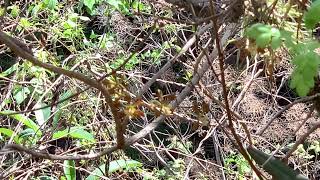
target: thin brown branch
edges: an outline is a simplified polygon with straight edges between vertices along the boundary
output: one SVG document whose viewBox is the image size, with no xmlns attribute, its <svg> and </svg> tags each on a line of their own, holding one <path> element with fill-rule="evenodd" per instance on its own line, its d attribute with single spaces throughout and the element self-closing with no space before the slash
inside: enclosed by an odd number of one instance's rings
<svg viewBox="0 0 320 180">
<path fill-rule="evenodd" d="M 223 91 L 223 96 L 225 104 L 227 116 L 229 122 L 228 126 L 237 143 L 239 151 L 248 162 L 251 167 L 256 174 L 259 178 L 259 179 L 263 179 L 261 173 L 256 167 L 253 163 L 243 145 L 240 138 L 236 132 L 233 125 L 232 115 L 229 104 L 228 99 L 228 94 L 224 73 L 224 57 L 223 52 L 221 48 L 220 40 L 218 30 L 218 23 L 216 18 L 214 18 L 215 13 L 215 9 L 214 2 L 211 0 L 210 3 L 211 7 L 211 11 L 213 16 L 212 20 L 213 24 L 213 29 L 214 37 L 216 41 L 216 46 L 218 53 L 219 66 L 220 70 L 221 83 Z"/>
</svg>

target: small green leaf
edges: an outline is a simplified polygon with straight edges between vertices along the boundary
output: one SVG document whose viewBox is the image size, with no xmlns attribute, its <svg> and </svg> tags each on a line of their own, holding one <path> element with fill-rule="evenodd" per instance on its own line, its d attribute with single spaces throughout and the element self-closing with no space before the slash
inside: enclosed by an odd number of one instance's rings
<svg viewBox="0 0 320 180">
<path fill-rule="evenodd" d="M 15 71 L 17 70 L 18 64 L 15 64 L 3 72 L 0 73 L 0 77 L 5 77 L 11 74 Z M 1 63 L 0 65 L 1 67 Z"/>
<path fill-rule="evenodd" d="M 308 178 L 303 175 L 296 172 L 288 166 L 279 160 L 274 157 L 272 157 L 257 149 L 251 146 L 250 145 L 247 149 L 247 150 L 250 155 L 255 161 L 255 162 L 261 166 L 263 166 L 262 168 L 272 175 L 274 179 L 281 180 L 308 180 Z M 270 160 L 267 162 L 265 161 Z"/>
<path fill-rule="evenodd" d="M 13 93 L 13 97 L 16 101 L 17 104 L 21 104 L 28 96 L 31 93 L 28 87 L 23 87 L 22 86 L 15 88 L 15 89 Z"/>
<path fill-rule="evenodd" d="M 10 129 L 4 128 L 0 128 L 0 134 L 3 134 L 9 137 L 10 138 L 14 135 L 14 131 L 13 131 Z M 19 140 L 18 136 L 15 135 L 13 139 L 15 143 L 19 144 Z"/>
<path fill-rule="evenodd" d="M 11 10 L 10 14 L 13 18 L 17 18 L 15 17 L 19 16 L 20 11 L 19 6 L 15 5 L 11 6 L 10 6 L 7 8 Z"/>
<path fill-rule="evenodd" d="M 67 180 L 76 180 L 76 173 L 75 164 L 74 160 L 65 160 L 64 163 L 64 168 L 63 166 L 64 172 L 64 173 L 66 177 Z"/>
<path fill-rule="evenodd" d="M 304 16 L 304 20 L 306 28 L 311 29 L 315 28 L 316 24 L 320 22 L 320 0 L 316 0 L 318 1 L 314 1 L 311 5 L 311 6 L 305 14 Z"/>
<path fill-rule="evenodd" d="M 83 4 L 91 11 L 93 10 L 93 7 L 95 3 L 95 0 L 83 0 Z"/>
<path fill-rule="evenodd" d="M 29 19 L 25 18 L 21 18 L 19 24 L 20 26 L 24 28 L 28 28 L 32 26 L 32 23 L 27 20 Z"/>
<path fill-rule="evenodd" d="M 78 139 L 84 139 L 93 142 L 95 142 L 94 136 L 83 128 L 84 127 L 72 127 L 64 130 L 55 132 L 53 135 L 53 139 L 58 139 L 60 138 L 69 136 Z"/>
<path fill-rule="evenodd" d="M 113 173 L 117 171 L 126 170 L 130 170 L 138 168 L 142 166 L 142 163 L 139 162 L 134 160 L 114 160 L 116 161 L 112 161 L 109 163 L 109 167 L 108 172 L 109 174 Z M 92 172 L 86 179 L 87 180 L 99 180 L 99 177 L 104 175 L 105 174 L 105 164 L 101 165 Z"/>
<path fill-rule="evenodd" d="M 46 7 L 51 10 L 53 10 L 57 7 L 58 3 L 58 0 L 44 0 L 45 7 Z"/>
<path fill-rule="evenodd" d="M 21 114 L 13 114 L 11 113 L 14 113 L 14 111 L 2 111 L 1 110 L 0 115 L 6 115 L 10 114 L 12 115 L 9 115 L 9 117 L 14 119 L 22 123 L 26 126 L 30 128 L 35 132 L 37 132 L 35 133 L 40 136 L 42 135 L 42 131 L 41 133 L 40 128 L 35 122 Z"/>
<path fill-rule="evenodd" d="M 268 46 L 271 45 L 271 48 L 276 49 L 279 47 L 280 47 L 282 40 L 281 32 L 280 30 L 269 25 L 261 24 L 262 23 L 258 23 L 253 25 L 246 30 L 246 36 L 247 36 L 252 39 L 256 40 L 257 47 L 264 48 Z"/>
</svg>

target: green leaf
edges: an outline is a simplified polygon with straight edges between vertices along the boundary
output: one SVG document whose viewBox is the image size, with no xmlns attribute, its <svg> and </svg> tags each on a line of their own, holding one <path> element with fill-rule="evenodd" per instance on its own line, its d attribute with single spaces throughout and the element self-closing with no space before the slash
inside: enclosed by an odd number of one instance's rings
<svg viewBox="0 0 320 180">
<path fill-rule="evenodd" d="M 45 7 L 46 7 L 51 10 L 53 10 L 57 7 L 58 3 L 58 0 L 45 0 L 43 1 L 45 5 Z"/>
<path fill-rule="evenodd" d="M 35 133 L 40 136 L 42 135 L 42 131 L 41 133 L 40 128 L 35 122 L 21 114 L 13 114 L 11 113 L 16 113 L 13 111 L 2 111 L 1 110 L 0 115 L 4 115 L 12 114 L 10 115 L 9 116 L 9 117 L 14 119 L 22 123 L 26 126 L 30 128 L 35 132 L 37 132 Z"/>
<path fill-rule="evenodd" d="M 117 171 L 125 170 L 129 170 L 138 168 L 142 166 L 142 163 L 139 162 L 134 160 L 114 160 L 116 161 L 112 161 L 109 163 L 109 167 L 108 172 L 109 174 L 113 173 Z M 99 177 L 104 175 L 105 174 L 105 164 L 101 165 L 92 172 L 86 179 L 87 180 L 99 180 Z"/>
<path fill-rule="evenodd" d="M 44 124 L 49 118 L 51 113 L 51 108 L 49 107 L 41 109 L 34 111 L 37 122 L 40 126 Z M 35 108 L 38 108 L 43 107 L 48 105 L 44 103 L 43 103 L 39 103 L 35 105 Z"/>
<path fill-rule="evenodd" d="M 78 139 L 84 139 L 93 142 L 95 142 L 94 136 L 83 128 L 84 127 L 72 127 L 64 130 L 55 132 L 53 135 L 53 139 L 58 139 L 60 138 L 69 136 Z"/>
<path fill-rule="evenodd" d="M 298 55 L 293 58 L 292 62 L 295 66 L 294 70 L 291 76 L 291 81 L 290 86 L 292 89 L 296 89 L 298 95 L 302 97 L 307 95 L 309 92 L 314 86 L 315 81 L 314 80 L 318 72 L 318 68 L 320 63 L 320 56 L 315 53 L 311 51 L 312 52 L 303 53 Z"/>
<path fill-rule="evenodd" d="M 27 18 L 21 18 L 19 24 L 21 27 L 28 28 L 32 26 L 32 23 L 30 22 L 29 21 Z"/>
<path fill-rule="evenodd" d="M 1 74 L 0 72 L 0 77 L 5 77 L 11 74 L 15 71 L 17 70 L 18 64 L 15 64 L 3 72 Z M 0 65 L 1 67 L 1 63 Z"/>
<path fill-rule="evenodd" d="M 304 16 L 304 20 L 306 28 L 311 29 L 315 28 L 315 27 L 320 21 L 320 0 L 316 0 L 318 1 L 314 1 L 311 5 L 307 12 L 306 12 Z"/>
<path fill-rule="evenodd" d="M 30 128 L 27 128 L 23 130 L 19 133 L 19 141 L 21 142 L 23 140 L 28 140 L 28 137 L 34 137 L 36 133 L 35 132 L 34 130 Z"/>
<path fill-rule="evenodd" d="M 107 3 L 111 5 L 115 8 L 119 10 L 120 9 L 120 5 L 122 5 L 124 4 L 120 1 L 122 0 L 107 0 Z"/>
<path fill-rule="evenodd" d="M 15 18 L 19 15 L 20 11 L 19 6 L 16 5 L 10 6 L 7 8 L 11 10 L 10 15 L 14 18 Z"/>
<path fill-rule="evenodd" d="M 277 49 L 279 47 L 280 47 L 282 40 L 281 32 L 280 30 L 269 25 L 261 24 L 262 23 L 258 23 L 253 25 L 246 30 L 246 36 L 247 36 L 252 39 L 256 40 L 256 43 L 258 47 L 263 48 L 267 47 L 270 44 L 273 49 Z"/>
<path fill-rule="evenodd" d="M 17 89 L 16 87 L 13 93 L 13 97 L 16 101 L 17 104 L 21 104 L 28 96 L 31 93 L 28 87 L 18 87 Z"/>
<path fill-rule="evenodd" d="M 74 160 L 65 160 L 64 163 L 64 168 L 63 166 L 64 172 L 64 173 L 66 177 L 67 180 L 76 180 L 76 173 L 75 164 Z"/>
<path fill-rule="evenodd" d="M 250 145 L 247 149 L 247 150 L 250 155 L 255 161 L 258 164 L 265 170 L 274 177 L 273 178 L 273 179 L 282 180 L 308 180 L 308 178 L 303 175 L 296 172 L 288 166 L 278 159 L 267 154 L 251 146 Z M 268 163 L 266 161 L 269 159 Z"/>
<path fill-rule="evenodd" d="M 91 11 L 93 10 L 93 7 L 95 3 L 95 0 L 83 0 L 83 4 Z"/>
<path fill-rule="evenodd" d="M 0 128 L 0 134 L 3 134 L 9 137 L 10 138 L 14 135 L 14 131 L 13 131 L 10 129 L 4 128 Z M 19 138 L 16 134 L 13 138 L 14 142 L 18 144 L 19 144 Z"/>
</svg>

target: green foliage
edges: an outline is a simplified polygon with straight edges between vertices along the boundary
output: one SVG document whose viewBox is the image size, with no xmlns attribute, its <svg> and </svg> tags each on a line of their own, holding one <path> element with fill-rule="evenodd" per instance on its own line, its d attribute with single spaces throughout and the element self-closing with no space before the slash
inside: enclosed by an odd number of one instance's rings
<svg viewBox="0 0 320 180">
<path fill-rule="evenodd" d="M 17 86 L 19 87 L 14 88 L 13 96 L 17 104 L 21 104 L 28 96 L 31 92 L 29 88 L 27 87 Z"/>
<path fill-rule="evenodd" d="M 304 16 L 304 20 L 306 28 L 311 29 L 315 28 L 315 27 L 320 21 L 320 0 L 317 0 L 312 2 L 311 6 L 305 14 Z"/>
<path fill-rule="evenodd" d="M 315 140 L 310 143 L 308 143 L 300 144 L 297 148 L 293 154 L 299 157 L 307 160 L 311 160 L 312 159 L 316 157 L 314 156 L 319 156 L 320 154 L 320 145 L 319 141 Z M 287 146 L 290 148 L 291 148 L 293 144 L 291 144 Z"/>
<path fill-rule="evenodd" d="M 63 137 L 67 137 L 69 136 L 78 139 L 82 139 L 86 140 L 90 142 L 95 142 L 95 140 L 94 136 L 83 128 L 81 127 L 72 127 L 64 130 L 55 132 L 52 137 L 54 139 L 58 139 Z"/>
<path fill-rule="evenodd" d="M 250 146 L 247 150 L 250 155 L 255 161 L 258 164 L 265 170 L 272 175 L 274 179 L 281 180 L 306 180 L 309 179 L 301 174 L 300 174 L 293 170 L 288 166 L 278 159 L 272 156 L 268 155 L 261 151 L 255 148 Z"/>
<path fill-rule="evenodd" d="M 43 125 L 49 118 L 51 114 L 51 108 L 49 107 L 45 108 L 43 108 L 38 110 L 34 112 L 35 114 L 36 120 L 39 125 Z M 38 108 L 47 106 L 47 104 L 43 103 L 39 103 L 35 105 L 35 108 Z"/>
<path fill-rule="evenodd" d="M 56 9 L 58 4 L 58 0 L 43 0 L 44 7 L 48 8 L 48 9 L 52 10 Z"/>
<path fill-rule="evenodd" d="M 242 155 L 234 154 L 236 153 L 232 153 L 226 157 L 225 160 L 225 167 L 227 168 L 227 172 L 230 174 L 235 174 L 236 177 L 240 180 L 244 180 L 246 175 L 251 172 L 251 169 L 248 163 L 244 158 Z M 234 170 L 230 167 L 234 166 L 235 164 L 237 168 L 237 171 Z"/>
<path fill-rule="evenodd" d="M 170 138 L 170 142 L 171 142 L 168 146 L 169 149 L 176 149 L 180 151 L 182 153 L 186 154 L 190 154 L 190 150 L 188 149 L 192 148 L 192 142 L 188 141 L 185 143 L 180 141 L 177 136 L 172 136 L 174 137 Z"/>
<path fill-rule="evenodd" d="M 109 164 L 108 170 L 108 174 L 114 173 L 114 172 L 123 170 L 128 171 L 136 169 L 142 167 L 142 165 L 140 162 L 133 160 L 124 160 L 123 159 L 119 160 L 111 161 Z M 100 176 L 102 176 L 107 173 L 105 172 L 106 166 L 107 165 L 103 164 L 101 165 L 93 171 L 91 173 L 86 179 L 87 180 L 98 180 Z"/>
<path fill-rule="evenodd" d="M 66 177 L 67 180 L 74 180 L 78 179 L 76 177 L 76 173 L 75 164 L 74 160 L 65 160 L 64 163 L 64 168 L 63 166 L 64 173 Z"/>
<path fill-rule="evenodd" d="M 2 139 L 1 136 L 2 134 L 5 135 L 10 138 L 13 137 L 14 142 L 18 144 L 19 144 L 19 137 L 15 135 L 14 137 L 14 131 L 13 131 L 10 129 L 4 128 L 0 128 L 0 141 Z"/>
<path fill-rule="evenodd" d="M 37 135 L 41 136 L 42 134 L 42 132 L 40 130 L 40 126 L 39 126 L 32 120 L 21 114 L 11 114 L 14 113 L 14 111 L 2 111 L 1 110 L 0 115 L 5 115 L 10 114 L 9 117 L 16 120 L 20 122 L 34 131 Z"/>
<path fill-rule="evenodd" d="M 246 30 L 246 34 L 249 38 L 257 40 L 256 41 L 257 47 L 264 48 L 270 44 L 273 49 L 277 49 L 281 44 L 281 33 L 278 29 L 273 27 L 269 25 L 266 25 L 259 23 L 253 25 Z"/>
<path fill-rule="evenodd" d="M 256 44 L 259 48 L 266 48 L 271 47 L 274 51 L 281 46 L 282 42 L 284 42 L 284 44 L 289 50 L 292 56 L 292 63 L 294 66 L 294 70 L 291 75 L 291 79 L 290 88 L 295 89 L 299 96 L 306 96 L 314 86 L 315 82 L 315 78 L 318 74 L 320 61 L 320 57 L 319 54 L 315 53 L 315 49 L 320 47 L 320 43 L 311 40 L 307 40 L 303 42 L 295 43 L 298 41 L 292 38 L 292 33 L 284 30 L 280 30 L 269 25 L 266 25 L 259 23 L 253 25 L 246 30 L 246 36 L 250 38 L 255 40 Z M 313 3 L 311 7 L 305 14 L 304 19 L 306 27 L 310 29 L 314 27 L 320 20 L 320 1 L 318 0 Z"/>
<path fill-rule="evenodd" d="M 319 55 L 313 52 L 306 52 L 308 53 L 303 53 L 296 56 L 293 58 L 292 62 L 295 66 L 295 68 L 292 74 L 292 78 L 290 86 L 291 88 L 296 89 L 297 93 L 301 96 L 306 96 L 309 92 L 314 86 L 315 81 L 314 80 L 318 72 L 320 61 Z"/>
</svg>

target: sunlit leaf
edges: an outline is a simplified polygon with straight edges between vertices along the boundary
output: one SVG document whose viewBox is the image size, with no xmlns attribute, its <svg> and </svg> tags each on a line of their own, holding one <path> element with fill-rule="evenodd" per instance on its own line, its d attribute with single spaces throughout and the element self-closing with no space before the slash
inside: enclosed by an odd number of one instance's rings
<svg viewBox="0 0 320 180">
<path fill-rule="evenodd" d="M 93 7 L 95 3 L 95 0 L 83 0 L 83 4 L 91 11 L 93 10 Z"/>
<path fill-rule="evenodd" d="M 50 107 L 48 107 L 46 108 L 40 109 L 35 111 L 34 113 L 35 113 L 36 120 L 37 122 L 40 126 L 44 124 L 48 119 L 50 117 L 51 111 Z M 35 108 L 40 108 L 46 106 L 46 104 L 44 103 L 37 103 L 35 106 Z"/>
<path fill-rule="evenodd" d="M 318 67 L 320 63 L 320 56 L 313 52 L 309 52 L 307 53 L 300 54 L 296 56 L 295 56 L 292 62 L 295 66 L 294 70 L 291 76 L 291 81 L 290 86 L 292 89 L 296 89 L 297 92 L 299 96 L 306 96 L 309 92 L 314 86 L 315 82 L 314 79 L 316 76 L 318 72 Z"/>
<path fill-rule="evenodd" d="M 15 112 L 13 111 L 2 111 L 1 110 L 0 115 L 8 115 L 9 113 L 9 117 L 14 119 L 22 123 L 26 126 L 30 128 L 35 132 L 36 132 L 37 135 L 41 136 L 42 134 L 41 130 L 40 132 L 40 127 L 33 121 L 25 116 L 21 114 L 11 114 Z"/>
<path fill-rule="evenodd" d="M 13 134 L 14 136 L 14 131 L 13 131 L 10 129 L 4 128 L 0 128 L 0 135 L 3 134 L 10 138 L 12 138 Z M 18 144 L 19 144 L 19 140 L 18 136 L 15 135 L 13 138 L 14 142 Z"/>
<path fill-rule="evenodd" d="M 109 163 L 109 167 L 108 172 L 109 174 L 113 173 L 117 171 L 126 170 L 130 170 L 138 168 L 142 166 L 142 163 L 139 162 L 134 160 L 114 160 L 116 161 L 112 161 Z M 99 176 L 102 176 L 107 173 L 105 173 L 105 164 L 101 165 L 92 172 L 91 175 L 86 178 L 86 180 L 98 180 L 100 179 Z"/>
<path fill-rule="evenodd" d="M 28 87 L 19 87 L 15 88 L 15 89 L 13 93 L 13 97 L 16 101 L 17 104 L 21 104 L 28 96 L 31 93 Z"/>
<path fill-rule="evenodd" d="M 55 132 L 53 135 L 53 139 L 58 139 L 63 137 L 67 137 L 69 136 L 78 139 L 84 139 L 93 142 L 95 142 L 94 136 L 83 128 L 84 127 L 72 127 L 64 130 Z"/>
<path fill-rule="evenodd" d="M 64 173 L 66 177 L 67 180 L 76 180 L 76 173 L 75 164 L 74 160 L 65 160 L 64 163 L 64 168 L 63 166 L 64 172 Z"/>
</svg>

